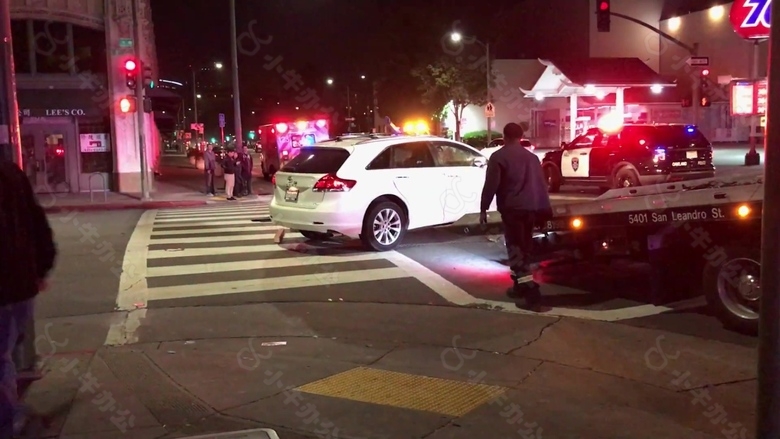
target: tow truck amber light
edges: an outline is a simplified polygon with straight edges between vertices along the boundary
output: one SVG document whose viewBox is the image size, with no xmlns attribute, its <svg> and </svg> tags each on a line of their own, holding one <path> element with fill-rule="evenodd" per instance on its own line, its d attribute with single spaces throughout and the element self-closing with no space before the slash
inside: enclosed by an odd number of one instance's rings
<svg viewBox="0 0 780 439">
<path fill-rule="evenodd" d="M 749 206 L 745 205 L 741 205 L 737 210 L 737 213 L 740 218 L 744 218 L 748 216 L 751 212 L 751 210 Z"/>
<path fill-rule="evenodd" d="M 351 180 L 341 179 L 332 174 L 328 174 L 315 183 L 312 189 L 313 192 L 349 192 L 355 185 L 357 181 Z"/>
<path fill-rule="evenodd" d="M 583 221 L 579 218 L 574 218 L 571 222 L 571 227 L 575 229 L 579 229 L 583 227 Z"/>
</svg>

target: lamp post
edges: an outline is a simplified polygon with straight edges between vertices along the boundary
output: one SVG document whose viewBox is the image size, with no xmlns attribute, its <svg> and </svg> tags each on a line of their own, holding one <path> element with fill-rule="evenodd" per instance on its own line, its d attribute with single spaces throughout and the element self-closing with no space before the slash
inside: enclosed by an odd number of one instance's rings
<svg viewBox="0 0 780 439">
<path fill-rule="evenodd" d="M 472 37 L 467 40 L 475 42 L 481 46 L 485 50 L 486 56 L 486 83 L 487 103 L 486 105 L 491 103 L 492 96 L 491 95 L 491 72 L 490 49 L 490 45 L 477 39 L 477 38 Z M 492 139 L 491 117 L 486 112 L 487 143 L 490 143 Z M 451 33 L 450 38 L 454 43 L 459 44 L 463 42 L 464 38 L 460 32 L 455 31 Z"/>
<path fill-rule="evenodd" d="M 192 76 L 192 82 L 193 104 L 193 115 L 194 123 L 198 125 L 198 101 L 201 97 L 201 95 L 197 93 L 197 87 L 196 70 L 193 65 L 190 65 L 191 72 Z M 215 62 L 213 67 L 220 71 L 224 66 L 221 62 Z M 197 141 L 197 134 L 196 139 Z"/>
<path fill-rule="evenodd" d="M 234 131 L 235 129 L 234 140 L 237 150 L 241 148 L 243 143 L 239 85 L 238 59 L 237 40 L 238 40 L 236 18 L 236 7 L 235 0 L 230 0 L 230 5 L 231 43 L 231 54 L 232 76 L 233 99 L 234 113 Z"/>
</svg>

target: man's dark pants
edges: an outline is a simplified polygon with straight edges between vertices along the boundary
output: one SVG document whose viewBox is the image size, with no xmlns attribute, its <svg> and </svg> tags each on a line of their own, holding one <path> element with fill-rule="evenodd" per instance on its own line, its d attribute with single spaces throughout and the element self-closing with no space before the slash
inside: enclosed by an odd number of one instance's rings
<svg viewBox="0 0 780 439">
<path fill-rule="evenodd" d="M 533 231 L 539 216 L 533 212 L 525 211 L 508 211 L 501 213 L 505 238 L 512 278 L 514 282 L 514 293 L 525 295 L 528 301 L 538 301 L 540 298 L 539 285 L 534 282 L 531 267 L 533 252 Z"/>
<path fill-rule="evenodd" d="M 214 171 L 212 170 L 206 170 L 205 173 L 206 189 L 206 193 L 209 194 L 215 195 L 216 193 L 214 185 Z"/>
<path fill-rule="evenodd" d="M 251 174 L 244 174 L 242 180 L 244 184 L 243 190 L 246 195 L 251 195 L 252 193 L 252 178 Z"/>
</svg>

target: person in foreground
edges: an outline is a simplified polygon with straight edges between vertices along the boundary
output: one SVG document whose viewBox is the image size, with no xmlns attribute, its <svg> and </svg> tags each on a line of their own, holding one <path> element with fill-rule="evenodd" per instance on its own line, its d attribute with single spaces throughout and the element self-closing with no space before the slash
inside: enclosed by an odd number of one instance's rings
<svg viewBox="0 0 780 439">
<path fill-rule="evenodd" d="M 533 232 L 534 226 L 553 217 L 545 176 L 538 157 L 520 144 L 524 134 L 522 127 L 515 123 L 508 123 L 503 130 L 505 145 L 490 156 L 481 198 L 480 223 L 487 224 L 487 212 L 495 196 L 498 211 L 501 215 L 512 278 L 514 285 L 507 293 L 510 297 L 520 298 L 524 297 L 529 308 L 536 309 L 540 308 L 541 296 L 538 284 L 534 281 L 531 266 L 531 259 L 533 248 Z"/>
<path fill-rule="evenodd" d="M 21 434 L 30 416 L 21 404 L 18 392 L 16 366 L 14 362 L 14 351 L 20 346 L 33 313 L 34 300 L 38 293 L 46 289 L 46 278 L 54 266 L 57 253 L 51 229 L 43 209 L 38 203 L 26 175 L 13 163 L 0 160 L 0 303 L 0 438 L 14 438 Z"/>
</svg>

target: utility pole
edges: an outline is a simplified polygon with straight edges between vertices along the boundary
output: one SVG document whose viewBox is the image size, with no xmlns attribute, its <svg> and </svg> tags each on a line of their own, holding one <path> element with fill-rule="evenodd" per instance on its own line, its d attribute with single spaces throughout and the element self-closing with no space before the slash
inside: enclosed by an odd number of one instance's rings
<svg viewBox="0 0 780 439">
<path fill-rule="evenodd" d="M 766 130 L 764 151 L 765 155 L 764 186 L 764 196 L 762 216 L 761 273 L 760 281 L 761 295 L 759 328 L 758 385 L 756 432 L 755 437 L 759 439 L 775 439 L 780 437 L 780 378 L 780 245 L 780 228 L 776 227 L 780 219 L 780 153 L 774 148 L 766 146 L 780 143 L 780 85 L 777 80 L 780 76 L 780 27 L 770 27 L 768 74 L 768 96 Z M 771 22 L 780 23 L 780 8 L 771 8 Z"/>
<path fill-rule="evenodd" d="M 12 161 L 24 170 L 23 157 L 21 147 L 18 104 L 16 94 L 15 71 L 13 56 L 11 20 L 10 15 L 10 0 L 1 0 L 0 8 L 2 13 L 0 17 L 0 32 L 2 32 L 2 42 L 0 66 L 0 73 L 2 77 L 2 87 L 0 87 L 0 160 Z"/>
<path fill-rule="evenodd" d="M 491 93 L 491 75 L 490 46 L 489 42 L 485 43 L 486 57 L 486 74 L 487 106 L 491 103 L 492 98 Z M 489 145 L 492 140 L 492 136 L 491 117 L 486 115 L 487 142 Z"/>
<path fill-rule="evenodd" d="M 139 17 L 139 11 L 142 0 L 133 0 L 132 10 L 133 18 L 133 26 L 135 57 L 137 63 L 138 75 L 136 83 L 136 101 L 137 135 L 141 169 L 140 176 L 141 182 L 142 200 L 147 201 L 151 199 L 150 192 L 150 186 L 145 136 L 145 91 L 143 49 L 143 44 L 141 40 L 144 34 L 142 28 Z"/>
<path fill-rule="evenodd" d="M 196 72 L 194 66 L 191 66 L 192 78 L 193 105 L 193 109 L 194 115 L 193 114 L 194 122 L 197 126 L 198 122 L 198 112 L 197 91 Z M 195 140 L 197 144 L 199 140 L 199 131 L 196 131 L 195 136 Z"/>
<path fill-rule="evenodd" d="M 234 0 L 230 0 L 231 39 L 232 73 L 233 96 L 234 112 L 234 123 L 236 148 L 241 148 L 243 140 L 242 131 L 239 86 L 238 56 L 237 43 L 236 7 Z M 224 142 L 224 130 L 223 132 L 223 144 Z"/>
</svg>

